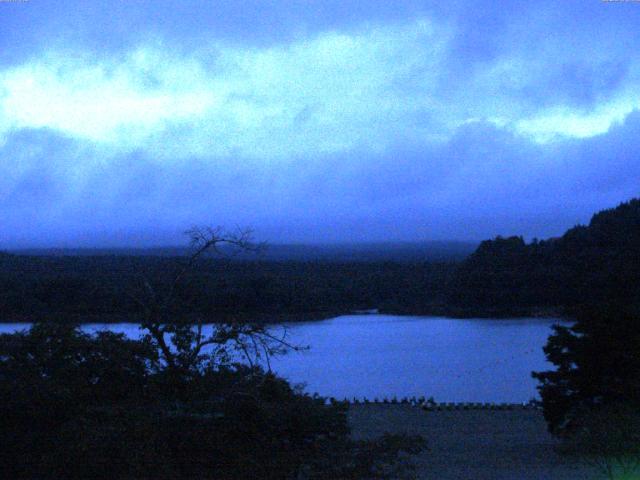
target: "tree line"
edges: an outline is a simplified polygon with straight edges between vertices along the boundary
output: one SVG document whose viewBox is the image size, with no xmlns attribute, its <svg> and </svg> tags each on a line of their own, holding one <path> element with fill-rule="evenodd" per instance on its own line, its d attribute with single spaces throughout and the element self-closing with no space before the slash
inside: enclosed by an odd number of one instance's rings
<svg viewBox="0 0 640 480">
<path fill-rule="evenodd" d="M 560 237 L 527 242 L 521 237 L 500 237 L 482 242 L 473 253 L 461 261 L 454 256 L 447 261 L 303 261 L 267 260 L 243 251 L 242 259 L 207 257 L 174 292 L 179 301 L 174 312 L 176 320 L 189 321 L 189 315 L 206 316 L 213 320 L 233 317 L 257 320 L 307 319 L 373 308 L 389 313 L 436 314 L 467 316 L 573 315 L 591 303 L 614 302 L 638 305 L 640 290 L 636 286 L 640 280 L 640 200 L 634 199 L 615 208 L 596 213 L 587 226 L 575 226 Z M 168 288 L 173 274 L 184 266 L 185 256 L 136 256 L 132 255 L 46 256 L 2 254 L 0 258 L 0 316 L 2 321 L 56 318 L 83 321 L 137 321 L 144 314 L 129 293 L 139 287 L 141 277 L 151 278 L 160 289 Z"/>
<path fill-rule="evenodd" d="M 214 321 L 232 317 L 250 320 L 267 320 L 306 319 L 350 312 L 355 310 L 377 308 L 384 311 L 404 313 L 422 313 L 442 309 L 445 285 L 454 268 L 454 263 L 275 261 L 208 258 L 202 260 L 197 271 L 190 272 L 186 281 L 176 287 L 175 321 L 187 321 L 194 316 L 206 316 Z M 49 257 L 14 255 L 0 256 L 0 320 L 69 319 L 80 321 L 139 321 L 144 312 L 129 292 L 140 290 L 142 276 L 153 280 L 158 289 L 169 289 L 173 274 L 187 261 L 184 257 L 96 256 L 84 257 Z"/>
<path fill-rule="evenodd" d="M 588 225 L 573 227 L 560 237 L 526 243 L 522 237 L 500 237 L 482 242 L 475 252 L 459 265 L 452 277 L 446 292 L 447 304 L 461 314 L 507 315 L 552 312 L 572 316 L 594 305 L 615 304 L 640 305 L 640 291 L 637 287 L 640 280 L 640 199 L 633 199 L 612 209 L 604 210 L 595 214 Z"/>
</svg>

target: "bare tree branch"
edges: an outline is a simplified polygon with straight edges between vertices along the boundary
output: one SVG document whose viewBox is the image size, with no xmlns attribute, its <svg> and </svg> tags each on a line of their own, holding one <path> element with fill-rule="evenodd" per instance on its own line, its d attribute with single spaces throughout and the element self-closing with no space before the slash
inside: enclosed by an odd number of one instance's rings
<svg viewBox="0 0 640 480">
<path fill-rule="evenodd" d="M 290 349 L 297 350 L 303 349 L 286 341 L 286 328 L 281 338 L 275 336 L 262 326 L 232 322 L 214 325 L 214 330 L 208 337 L 203 334 L 203 319 L 199 318 L 195 325 L 179 325 L 172 321 L 171 317 L 176 299 L 176 291 L 197 268 L 198 264 L 207 254 L 214 253 L 219 258 L 224 258 L 229 261 L 235 256 L 244 252 L 258 253 L 265 249 L 265 244 L 257 244 L 252 241 L 252 230 L 238 228 L 233 233 L 226 232 L 220 227 L 193 227 L 184 233 L 189 237 L 190 252 L 186 259 L 170 280 L 168 289 L 156 288 L 147 276 L 141 274 L 142 295 L 128 294 L 130 298 L 143 309 L 144 320 L 141 324 L 142 329 L 147 330 L 149 339 L 155 342 L 169 368 L 188 370 L 194 368 L 201 361 L 203 349 L 212 345 L 216 346 L 210 357 L 210 362 L 219 356 L 222 362 L 227 362 L 229 353 L 225 345 L 230 344 L 242 352 L 252 368 L 263 353 L 269 369 L 271 369 L 270 356 Z"/>
</svg>

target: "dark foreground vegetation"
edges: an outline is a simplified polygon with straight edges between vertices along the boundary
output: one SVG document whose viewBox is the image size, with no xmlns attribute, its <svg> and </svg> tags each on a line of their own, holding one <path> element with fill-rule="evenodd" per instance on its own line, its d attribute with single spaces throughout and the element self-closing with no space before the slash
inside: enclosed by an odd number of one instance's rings
<svg viewBox="0 0 640 480">
<path fill-rule="evenodd" d="M 105 331 L 91 337 L 69 324 L 37 324 L 29 331 L 0 337 L 0 478 L 67 479 L 259 479 L 400 478 L 409 471 L 404 462 L 398 462 L 400 452 L 415 453 L 422 449 L 420 438 L 392 435 L 369 441 L 352 441 L 349 436 L 344 403 L 327 404 L 324 398 L 303 394 L 285 381 L 257 367 L 228 362 L 226 354 L 259 332 L 219 331 L 213 340 L 214 354 L 194 355 L 199 339 L 191 329 L 174 329 L 169 336 L 177 347 L 171 360 L 164 355 L 152 333 L 139 342 Z"/>
<path fill-rule="evenodd" d="M 462 259 L 468 245 L 440 246 L 431 253 L 419 250 L 414 246 L 408 251 L 379 244 L 380 252 L 371 246 L 318 253 L 294 250 L 288 254 L 279 246 L 274 254 L 247 252 L 233 258 L 207 257 L 175 291 L 175 321 L 189 321 L 195 316 L 216 320 L 232 318 L 252 320 L 308 319 L 373 308 L 389 313 L 467 316 L 574 315 L 590 303 L 612 302 L 637 305 L 640 301 L 640 200 L 634 199 L 615 208 L 597 213 L 587 226 L 575 226 L 560 237 L 526 243 L 521 236 L 484 241 L 467 259 Z M 138 321 L 143 311 L 132 295 L 148 279 L 159 289 L 168 289 L 176 272 L 183 268 L 188 257 L 183 249 L 143 251 L 144 255 L 133 255 L 131 251 L 99 251 L 62 255 L 58 252 L 45 251 L 48 255 L 0 254 L 0 321 L 49 319 L 87 321 Z"/>
<path fill-rule="evenodd" d="M 139 309 L 142 338 L 136 341 L 107 331 L 90 337 L 69 321 L 36 323 L 28 332 L 0 335 L 0 477 L 5 478 L 128 479 L 132 478 L 175 479 L 251 479 L 398 478 L 408 472 L 405 462 L 398 462 L 400 452 L 413 453 L 422 450 L 422 439 L 390 435 L 373 441 L 351 441 L 346 418 L 346 405 L 303 393 L 267 370 L 270 357 L 299 347 L 288 343 L 286 337 L 275 337 L 264 325 L 246 322 L 218 323 L 205 335 L 202 321 L 177 323 L 173 320 L 190 307 L 183 296 L 196 281 L 206 253 L 225 245 L 247 251 L 255 248 L 246 232 L 230 236 L 217 229 L 190 229 L 191 253 L 158 278 L 142 270 L 139 283 L 125 293 Z"/>
</svg>

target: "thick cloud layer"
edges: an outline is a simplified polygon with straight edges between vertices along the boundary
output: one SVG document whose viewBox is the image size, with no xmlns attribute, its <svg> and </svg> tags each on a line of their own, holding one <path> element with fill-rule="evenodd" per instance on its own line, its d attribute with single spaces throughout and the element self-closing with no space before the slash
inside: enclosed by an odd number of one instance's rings
<svg viewBox="0 0 640 480">
<path fill-rule="evenodd" d="M 0 48 L 8 53 L 0 59 L 0 248 L 35 245 L 143 245 L 179 242 L 181 230 L 198 223 L 253 226 L 261 238 L 277 242 L 449 239 L 475 240 L 500 234 L 544 237 L 558 234 L 598 210 L 637 195 L 640 172 L 640 53 L 631 48 L 640 30 L 640 5 L 632 2 L 468 2 L 446 3 L 392 2 L 215 2 L 85 2 L 58 4 L 43 2 L 0 2 Z"/>
</svg>

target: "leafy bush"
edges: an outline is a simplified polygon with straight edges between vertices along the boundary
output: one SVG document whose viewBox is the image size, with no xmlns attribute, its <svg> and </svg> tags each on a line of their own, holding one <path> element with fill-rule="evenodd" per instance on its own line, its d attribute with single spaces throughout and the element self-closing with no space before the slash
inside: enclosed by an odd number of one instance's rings
<svg viewBox="0 0 640 480">
<path fill-rule="evenodd" d="M 416 452 L 421 444 L 417 439 L 390 438 L 371 443 L 350 441 L 346 418 L 347 405 L 340 403 L 327 404 L 322 397 L 305 395 L 271 373 L 245 365 L 217 365 L 200 356 L 195 369 L 172 368 L 162 361 L 156 345 L 149 339 L 135 341 L 118 334 L 102 332 L 90 337 L 71 324 L 36 324 L 30 331 L 0 336 L 0 429 L 0 478 L 128 479 L 132 478 L 175 479 L 184 478 L 217 479 L 381 478 L 391 471 L 400 451 Z"/>
</svg>

